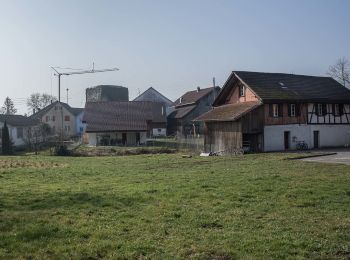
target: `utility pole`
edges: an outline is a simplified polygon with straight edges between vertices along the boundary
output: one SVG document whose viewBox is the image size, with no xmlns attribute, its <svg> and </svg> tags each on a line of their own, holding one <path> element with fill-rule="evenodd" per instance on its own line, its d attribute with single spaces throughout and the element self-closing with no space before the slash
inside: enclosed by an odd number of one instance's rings
<svg viewBox="0 0 350 260">
<path fill-rule="evenodd" d="M 63 72 L 58 71 L 58 69 L 63 69 L 59 67 L 50 67 L 57 73 L 53 74 L 58 77 L 58 102 L 61 103 L 61 76 L 68 76 L 72 75 L 89 74 L 96 73 L 109 72 L 116 71 L 120 70 L 117 68 L 103 69 L 99 70 L 95 70 L 95 67 L 93 62 L 93 68 L 90 70 L 73 71 Z M 61 141 L 63 145 L 63 109 L 64 108 L 60 109 L 61 113 Z M 68 87 L 67 89 L 67 104 L 68 102 Z"/>
</svg>

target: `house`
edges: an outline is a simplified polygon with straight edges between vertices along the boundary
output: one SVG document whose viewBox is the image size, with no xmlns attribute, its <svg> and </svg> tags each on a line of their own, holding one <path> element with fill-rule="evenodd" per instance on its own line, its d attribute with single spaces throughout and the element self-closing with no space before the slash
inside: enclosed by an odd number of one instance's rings
<svg viewBox="0 0 350 260">
<path fill-rule="evenodd" d="M 350 91 L 333 79 L 328 77 L 311 76 L 277 73 L 269 73 L 238 71 L 233 71 L 213 104 L 214 108 L 196 119 L 205 123 L 205 146 L 207 151 L 229 151 L 243 147 L 255 151 L 269 151 L 294 150 L 306 143 L 308 148 L 335 147 L 350 144 Z"/>
<path fill-rule="evenodd" d="M 70 106 L 66 103 L 56 101 L 42 109 L 37 112 L 30 117 L 32 119 L 36 119 L 43 123 L 47 124 L 51 129 L 51 133 L 54 135 L 60 135 L 63 129 L 63 134 L 66 138 L 76 136 L 82 135 L 84 128 L 82 121 L 83 113 L 83 108 L 74 108 Z"/>
<path fill-rule="evenodd" d="M 166 109 L 166 115 L 168 115 L 172 112 L 173 108 L 173 101 L 170 100 L 155 89 L 152 86 L 145 91 L 133 100 L 134 101 L 149 101 L 163 103 Z"/>
<path fill-rule="evenodd" d="M 109 101 L 129 101 L 129 97 L 128 88 L 122 86 L 110 85 L 99 85 L 94 87 L 86 89 L 86 102 L 90 102 Z"/>
<path fill-rule="evenodd" d="M 6 121 L 9 131 L 9 135 L 12 142 L 15 147 L 20 147 L 26 145 L 28 138 L 30 138 L 29 133 L 31 133 L 32 128 L 33 128 L 39 125 L 39 121 L 20 115 L 2 115 L 4 114 L 0 115 L 0 147 L 1 145 L 1 137 L 2 133 L 1 129 L 3 128 L 5 121 Z"/>
<path fill-rule="evenodd" d="M 174 110 L 168 117 L 168 134 L 173 135 L 180 137 L 185 137 L 189 135 L 199 134 L 203 134 L 203 124 L 198 121 L 194 122 L 193 119 L 197 118 L 200 115 L 210 110 L 213 102 L 220 90 L 220 87 L 213 87 L 201 89 L 199 86 L 196 90 L 187 92 L 179 98 L 174 102 Z"/>
<path fill-rule="evenodd" d="M 163 132 L 166 128 L 166 117 L 164 105 L 161 103 L 145 101 L 130 101 L 128 102 L 90 102 L 86 103 L 83 121 L 86 125 L 86 130 L 89 140 L 89 144 L 94 146 L 99 145 L 126 145 L 131 146 L 136 145 L 145 144 L 147 137 L 153 136 L 155 132 Z"/>
</svg>

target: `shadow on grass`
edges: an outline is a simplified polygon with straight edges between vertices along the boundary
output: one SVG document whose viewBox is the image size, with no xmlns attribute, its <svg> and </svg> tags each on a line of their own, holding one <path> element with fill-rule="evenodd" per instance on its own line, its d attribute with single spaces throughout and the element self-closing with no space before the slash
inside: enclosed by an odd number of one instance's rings
<svg viewBox="0 0 350 260">
<path fill-rule="evenodd" d="M 1 208 L 6 211 L 7 210 L 23 211 L 38 210 L 65 209 L 89 208 L 91 207 L 120 209 L 140 206 L 149 203 L 155 199 L 150 195 L 134 194 L 129 195 L 105 194 L 95 194 L 92 192 L 56 192 L 52 193 L 44 194 L 40 197 L 35 198 L 31 195 L 26 196 L 24 195 L 17 199 L 5 202 L 2 202 Z"/>
</svg>

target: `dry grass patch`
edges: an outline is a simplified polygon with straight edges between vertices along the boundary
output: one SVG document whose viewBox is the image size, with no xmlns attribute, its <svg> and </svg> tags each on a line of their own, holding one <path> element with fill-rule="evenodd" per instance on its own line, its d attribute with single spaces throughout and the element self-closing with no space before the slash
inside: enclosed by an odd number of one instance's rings
<svg viewBox="0 0 350 260">
<path fill-rule="evenodd" d="M 8 158 L 4 159 L 0 159 L 0 170 L 4 169 L 8 169 L 27 168 L 48 169 L 51 168 L 65 167 L 67 165 L 65 164 L 55 162 L 35 161 L 31 159 L 32 160 L 27 160 L 23 158 L 17 159 L 19 158 L 14 159 L 10 158 L 11 159 Z"/>
</svg>

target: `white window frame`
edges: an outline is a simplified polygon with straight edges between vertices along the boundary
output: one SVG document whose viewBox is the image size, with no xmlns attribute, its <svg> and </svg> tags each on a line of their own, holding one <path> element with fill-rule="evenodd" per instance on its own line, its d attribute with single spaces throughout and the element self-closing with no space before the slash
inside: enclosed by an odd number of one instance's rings
<svg viewBox="0 0 350 260">
<path fill-rule="evenodd" d="M 290 104 L 290 115 L 291 117 L 295 117 L 296 115 L 296 104 Z"/>
<path fill-rule="evenodd" d="M 246 91 L 246 89 L 244 85 L 242 83 L 239 87 L 240 97 L 245 97 Z"/>
<path fill-rule="evenodd" d="M 272 107 L 272 114 L 274 118 L 280 117 L 279 116 L 279 105 L 277 104 L 273 104 Z"/>
</svg>

